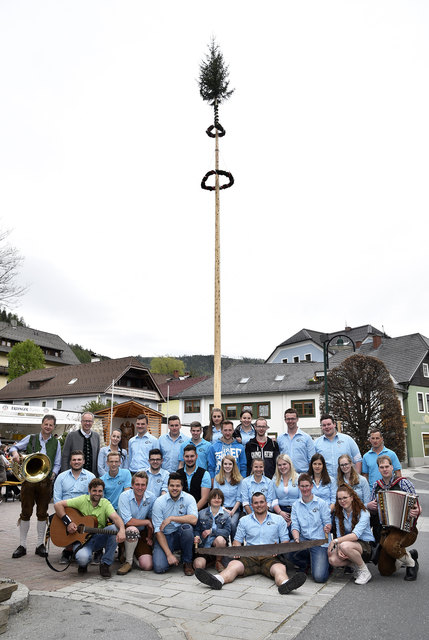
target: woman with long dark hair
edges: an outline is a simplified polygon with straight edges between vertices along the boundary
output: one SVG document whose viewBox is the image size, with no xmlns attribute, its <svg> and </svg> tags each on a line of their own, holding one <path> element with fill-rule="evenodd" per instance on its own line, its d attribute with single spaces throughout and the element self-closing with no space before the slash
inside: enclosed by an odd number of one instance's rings
<svg viewBox="0 0 429 640">
<path fill-rule="evenodd" d="M 237 441 L 245 446 L 249 440 L 255 437 L 255 429 L 252 422 L 253 415 L 251 409 L 243 409 L 240 414 L 240 422 L 234 431 L 233 436 Z"/>
<path fill-rule="evenodd" d="M 203 430 L 203 438 L 210 442 L 214 442 L 218 440 L 222 437 L 221 427 L 223 422 L 226 419 L 222 410 L 218 408 L 213 408 L 211 412 L 210 422 L 209 425 L 205 426 Z"/>
<path fill-rule="evenodd" d="M 330 506 L 331 512 L 333 511 L 335 503 L 336 487 L 336 482 L 328 473 L 325 460 L 322 454 L 316 453 L 311 457 L 308 473 L 313 479 L 313 488 L 312 493 L 326 501 Z"/>
<path fill-rule="evenodd" d="M 120 468 L 128 468 L 127 463 L 127 453 L 126 449 L 122 448 L 122 430 L 114 428 L 110 436 L 110 445 L 101 448 L 98 457 L 97 465 L 99 476 L 100 477 L 109 471 L 107 464 L 107 454 L 111 452 L 119 453 L 121 460 Z"/>
<path fill-rule="evenodd" d="M 335 567 L 344 566 L 353 566 L 357 570 L 355 584 L 366 584 L 372 577 L 365 563 L 371 558 L 372 549 L 371 542 L 375 541 L 370 526 L 370 514 L 359 497 L 348 484 L 342 484 L 337 490 L 334 512 L 337 532 L 341 535 L 331 541 L 328 547 L 328 559 L 330 564 Z"/>
</svg>

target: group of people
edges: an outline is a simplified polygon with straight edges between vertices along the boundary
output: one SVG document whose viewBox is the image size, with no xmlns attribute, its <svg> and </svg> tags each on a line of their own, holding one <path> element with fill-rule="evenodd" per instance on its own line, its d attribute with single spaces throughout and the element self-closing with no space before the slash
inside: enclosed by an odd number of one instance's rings
<svg viewBox="0 0 429 640">
<path fill-rule="evenodd" d="M 378 492 L 397 490 L 416 496 L 413 484 L 401 476 L 401 467 L 396 455 L 385 447 L 381 432 L 375 431 L 369 435 L 370 449 L 363 457 L 351 436 L 338 432 L 332 415 L 321 415 L 322 435 L 315 440 L 299 428 L 297 412 L 292 408 L 285 411 L 286 431 L 276 440 L 269 438 L 267 421 L 263 418 L 253 419 L 250 411 L 243 411 L 237 429 L 218 408 L 212 411 L 210 424 L 205 429 L 197 422 L 191 423 L 189 439 L 182 434 L 179 416 L 169 416 L 167 433 L 157 438 L 149 433 L 147 416 L 141 415 L 136 418 L 136 435 L 128 441 L 128 452 L 122 446 L 120 430 L 112 430 L 109 445 L 100 449 L 99 435 L 92 430 L 94 415 L 84 412 L 80 430 L 68 434 L 62 451 L 54 435 L 55 417 L 44 416 L 40 434 L 26 437 L 10 449 L 14 459 L 21 452 L 45 452 L 51 460 L 51 475 L 38 484 L 23 482 L 21 491 L 20 544 L 12 556 L 16 558 L 26 555 L 29 524 L 34 504 L 37 510 L 37 554 L 45 557 L 44 535 L 52 485 L 55 511 L 71 536 L 78 528 L 67 510 L 72 507 L 82 514 L 96 516 L 101 532 L 82 545 L 73 542 L 63 551 L 61 562 L 68 563 L 74 555 L 80 573 L 85 573 L 94 553 L 100 553 L 100 575 L 109 578 L 118 544 L 121 565 L 116 573 L 126 575 L 136 565 L 143 569 L 162 573 L 179 564 L 179 551 L 185 575 L 196 575 L 201 582 L 216 590 L 238 577 L 260 573 L 273 578 L 281 594 L 289 593 L 303 584 L 309 571 L 316 582 L 326 582 L 332 567 L 345 567 L 354 572 L 356 584 L 365 584 L 372 577 L 366 563 L 377 562 L 381 575 L 390 575 L 402 566 L 406 568 L 405 580 L 415 580 L 418 572 L 417 550 L 406 550 L 417 538 L 416 522 L 421 510 L 417 498 L 409 513 L 411 528 L 407 533 L 395 527 L 381 526 L 378 516 Z M 231 561 L 222 551 L 230 544 L 238 547 L 280 544 L 279 552 L 240 556 L 239 549 Z M 206 570 L 209 563 L 214 564 L 216 575 Z M 294 569 L 293 577 L 288 577 L 287 566 Z"/>
</svg>

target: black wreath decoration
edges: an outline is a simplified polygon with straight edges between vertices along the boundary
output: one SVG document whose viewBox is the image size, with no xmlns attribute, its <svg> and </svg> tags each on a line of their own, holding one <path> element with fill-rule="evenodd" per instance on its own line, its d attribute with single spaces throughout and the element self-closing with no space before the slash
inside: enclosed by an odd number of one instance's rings
<svg viewBox="0 0 429 640">
<path fill-rule="evenodd" d="M 213 132 L 213 130 L 216 129 L 218 133 L 218 137 L 223 137 L 226 133 L 224 128 L 223 127 L 220 123 L 214 123 L 216 124 L 210 126 L 206 131 L 206 133 L 209 137 L 214 138 L 217 136 Z"/>
<path fill-rule="evenodd" d="M 234 183 L 234 179 L 231 173 L 226 171 L 221 170 L 215 171 L 217 170 L 212 170 L 207 172 L 203 178 L 201 184 L 201 188 L 206 190 L 213 191 L 215 190 L 215 186 L 207 186 L 206 183 L 208 178 L 213 175 L 224 176 L 228 178 L 229 182 L 219 187 L 220 190 L 230 188 Z"/>
</svg>

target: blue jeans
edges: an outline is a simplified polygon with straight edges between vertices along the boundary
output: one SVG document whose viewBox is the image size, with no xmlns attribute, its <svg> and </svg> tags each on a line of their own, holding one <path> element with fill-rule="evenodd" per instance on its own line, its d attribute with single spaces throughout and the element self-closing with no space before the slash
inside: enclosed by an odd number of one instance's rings
<svg viewBox="0 0 429 640">
<path fill-rule="evenodd" d="M 233 515 L 231 518 L 231 532 L 230 536 L 232 542 L 234 539 L 241 513 L 241 508 L 239 508 Z"/>
<path fill-rule="evenodd" d="M 327 547 L 316 546 L 302 551 L 287 554 L 290 561 L 301 570 L 305 571 L 309 560 L 310 561 L 311 571 L 314 581 L 318 583 L 322 583 L 326 582 L 329 576 L 329 565 L 327 551 Z"/>
<path fill-rule="evenodd" d="M 78 550 L 75 557 L 79 566 L 86 566 L 91 560 L 93 552 L 104 548 L 105 550 L 100 562 L 110 565 L 113 563 L 115 553 L 117 546 L 116 537 L 115 535 L 95 534 L 85 544 L 82 548 Z M 115 525 L 111 525 L 106 528 L 116 533 L 117 529 Z"/>
<path fill-rule="evenodd" d="M 192 562 L 193 556 L 194 536 L 193 527 L 189 524 L 182 524 L 173 532 L 168 534 L 164 534 L 169 548 L 172 552 L 177 551 L 181 551 L 182 555 L 182 562 L 187 563 Z M 164 573 L 171 567 L 168 563 L 167 558 L 163 550 L 156 539 L 152 556 L 153 564 L 154 573 Z"/>
</svg>

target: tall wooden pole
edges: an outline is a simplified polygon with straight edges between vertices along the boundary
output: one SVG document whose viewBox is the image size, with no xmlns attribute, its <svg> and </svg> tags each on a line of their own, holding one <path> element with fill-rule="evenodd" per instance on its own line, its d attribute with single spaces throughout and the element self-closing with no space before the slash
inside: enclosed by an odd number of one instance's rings
<svg viewBox="0 0 429 640">
<path fill-rule="evenodd" d="M 219 186 L 219 176 L 216 172 L 215 179 L 215 295 L 214 340 L 214 407 L 221 408 L 221 325 L 220 290 L 220 209 Z M 217 173 L 219 169 L 219 145 L 218 132 L 216 128 L 215 143 L 215 167 Z"/>
</svg>

